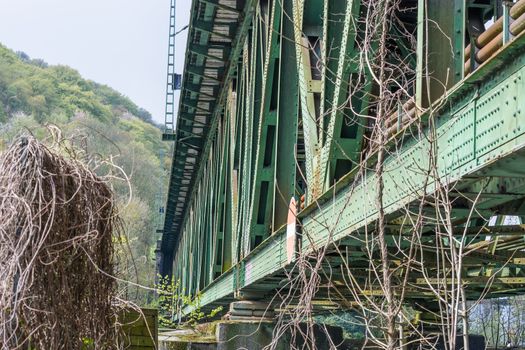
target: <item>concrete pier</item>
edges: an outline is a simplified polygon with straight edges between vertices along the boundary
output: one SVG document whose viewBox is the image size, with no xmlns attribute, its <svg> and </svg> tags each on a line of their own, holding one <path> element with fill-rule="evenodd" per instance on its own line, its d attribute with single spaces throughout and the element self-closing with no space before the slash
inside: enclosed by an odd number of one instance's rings
<svg viewBox="0 0 525 350">
<path fill-rule="evenodd" d="M 289 350 L 292 342 L 300 349 L 305 344 L 305 340 L 300 334 L 306 332 L 308 325 L 302 324 L 298 327 L 297 332 L 287 331 L 275 340 L 274 334 L 276 323 L 265 321 L 220 321 L 210 325 L 215 331 L 215 336 L 213 340 L 208 337 L 200 338 L 194 334 L 177 334 L 177 331 L 172 332 L 171 336 L 161 334 L 159 337 L 159 350 L 235 350 L 240 349 L 261 350 L 276 341 L 276 350 Z M 342 328 L 338 327 L 319 325 L 313 325 L 311 331 L 314 336 L 317 349 L 344 349 Z"/>
</svg>

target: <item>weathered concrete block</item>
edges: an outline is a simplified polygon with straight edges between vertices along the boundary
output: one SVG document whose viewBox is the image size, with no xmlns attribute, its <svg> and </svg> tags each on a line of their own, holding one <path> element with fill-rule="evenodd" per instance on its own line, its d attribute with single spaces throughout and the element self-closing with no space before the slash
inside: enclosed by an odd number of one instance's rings
<svg viewBox="0 0 525 350">
<path fill-rule="evenodd" d="M 469 335 L 469 349 L 472 350 L 485 350 L 486 346 L 485 343 L 485 339 L 483 336 L 479 335 Z M 460 350 L 464 349 L 464 344 L 463 337 L 459 335 L 456 339 L 456 350 Z M 442 340 L 440 340 L 436 348 L 438 350 L 444 350 L 446 349 L 444 345 Z"/>
<path fill-rule="evenodd" d="M 370 342 L 365 345 L 364 339 L 347 339 L 341 349 L 349 350 L 361 350 L 364 348 L 372 350 L 378 350 L 382 348 L 376 346 Z M 420 344 L 415 342 L 408 346 L 408 350 L 443 350 L 446 348 L 443 344 L 442 337 L 436 335 L 436 345 Z M 485 340 L 483 336 L 475 335 L 469 335 L 469 350 L 485 350 Z M 459 336 L 456 341 L 456 350 L 463 350 L 463 338 Z"/>
<path fill-rule="evenodd" d="M 282 334 L 278 340 L 274 340 L 275 322 L 244 322 L 226 321 L 218 324 L 216 330 L 217 334 L 216 338 L 218 343 L 217 350 L 234 350 L 241 349 L 260 350 L 269 345 L 273 341 L 277 341 L 276 350 L 285 350 L 290 349 L 290 345 L 293 341 L 296 347 L 302 348 L 306 341 L 300 334 L 307 331 L 307 324 L 300 324 L 301 331 L 294 334 L 289 330 Z M 343 335 L 341 327 L 326 326 L 321 324 L 317 324 L 312 326 L 311 330 L 315 338 L 316 348 L 321 349 L 339 348 L 343 343 Z"/>
<path fill-rule="evenodd" d="M 275 323 L 271 322 L 246 322 L 226 321 L 218 324 L 216 330 L 216 336 L 218 343 L 217 350 L 225 350 L 238 349 L 240 348 L 258 350 L 269 344 L 272 340 Z"/>
<path fill-rule="evenodd" d="M 122 323 L 122 331 L 124 335 L 124 348 L 131 350 L 152 350 L 157 348 L 158 318 L 158 313 L 157 309 L 142 309 L 140 313 L 135 310 L 130 309 L 122 312 L 119 316 L 119 322 Z"/>
<path fill-rule="evenodd" d="M 159 341 L 159 350 L 217 350 L 217 344 L 213 343 L 204 343 L 180 341 Z"/>
<path fill-rule="evenodd" d="M 159 350 L 216 350 L 215 336 L 189 329 L 181 329 L 177 330 L 167 330 L 162 332 L 159 336 Z"/>
<path fill-rule="evenodd" d="M 279 339 L 274 340 L 275 322 L 255 321 L 220 321 L 212 324 L 215 329 L 215 336 L 211 337 L 207 334 L 200 334 L 197 332 L 186 330 L 182 330 L 165 332 L 159 336 L 159 350 L 236 350 L 240 349 L 247 350 L 261 350 L 272 343 L 272 341 L 277 341 L 275 350 L 287 350 L 291 348 L 290 344 L 293 342 L 297 348 L 302 348 L 306 341 L 301 335 L 307 332 L 307 324 L 301 324 L 299 329 L 294 333 L 289 330 L 280 333 Z M 310 334 L 314 335 L 317 349 L 343 349 L 343 333 L 341 327 L 326 326 L 322 324 L 311 325 Z"/>
</svg>

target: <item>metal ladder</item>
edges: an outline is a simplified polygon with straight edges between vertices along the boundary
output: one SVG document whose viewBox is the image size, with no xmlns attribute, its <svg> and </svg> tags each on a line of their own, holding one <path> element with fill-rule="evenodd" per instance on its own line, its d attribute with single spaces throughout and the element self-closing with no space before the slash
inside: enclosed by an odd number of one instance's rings
<svg viewBox="0 0 525 350">
<path fill-rule="evenodd" d="M 165 127 L 164 134 L 173 136 L 175 127 L 175 107 L 174 94 L 175 88 L 174 84 L 175 74 L 175 45 L 176 25 L 175 21 L 176 7 L 176 0 L 171 0 L 170 9 L 169 39 L 168 52 L 167 77 L 166 95 L 165 116 Z"/>
</svg>

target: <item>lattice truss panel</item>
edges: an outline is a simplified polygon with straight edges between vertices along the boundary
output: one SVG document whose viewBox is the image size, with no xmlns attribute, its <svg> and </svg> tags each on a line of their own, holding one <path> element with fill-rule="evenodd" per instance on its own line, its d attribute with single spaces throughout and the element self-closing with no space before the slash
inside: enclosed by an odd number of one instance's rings
<svg viewBox="0 0 525 350">
<path fill-rule="evenodd" d="M 163 273 L 174 273 L 187 295 L 203 291 L 201 304 L 207 308 L 227 303 L 238 293 L 258 293 L 271 298 L 274 290 L 282 285 L 298 254 L 309 254 L 325 243 L 342 251 L 355 270 L 365 272 L 369 259 L 360 247 L 365 229 L 372 227 L 377 217 L 374 157 L 368 157 L 369 169 L 364 176 L 356 173 L 364 154 L 372 154 L 367 115 L 373 115 L 373 101 L 376 91 L 369 72 L 362 73 L 357 65 L 362 37 L 358 28 L 363 11 L 360 1 L 344 0 L 279 1 L 229 0 L 193 0 L 192 11 L 181 100 L 174 139 L 176 143 L 163 239 Z M 522 53 L 525 37 L 519 34 L 470 74 L 465 77 L 465 24 L 442 11 L 465 13 L 469 10 L 458 5 L 462 1 L 446 0 L 451 5 L 428 11 L 451 33 L 446 51 L 436 34 L 427 48 L 441 48 L 437 60 L 425 62 L 417 53 L 426 47 L 420 42 L 404 42 L 402 37 L 394 45 L 398 57 L 404 54 L 414 70 L 428 63 L 441 84 L 423 92 L 425 78 L 415 73 L 408 95 L 415 97 L 399 107 L 387 124 L 392 155 L 385 160 L 385 195 L 383 200 L 392 235 L 402 230 L 401 218 L 438 186 L 420 170 L 429 155 L 429 122 L 431 115 L 436 125 L 437 172 L 442 185 L 454 186 L 449 196 L 464 198 L 453 202 L 453 225 L 458 232 L 471 231 L 468 249 L 474 250 L 464 270 L 472 298 L 480 294 L 488 280 L 495 278 L 491 293 L 510 294 L 525 290 L 523 227 L 519 225 L 487 224 L 491 216 L 524 215 L 525 181 L 524 159 L 525 57 Z M 292 256 L 287 248 L 287 225 L 291 198 L 297 199 L 300 227 Z M 401 18 L 407 29 L 418 38 L 418 1 L 405 1 Z M 413 298 L 425 298 L 417 286 L 429 282 L 416 275 L 411 276 Z M 394 257 L 402 251 L 404 244 L 388 239 Z M 341 256 L 325 256 L 335 270 L 342 265 Z M 477 210 L 473 213 L 466 198 L 477 197 Z M 356 80 L 363 81 L 358 94 L 349 94 Z M 345 277 L 333 272 L 329 282 L 334 285 Z M 431 227 L 424 235 L 431 246 L 434 236 Z M 319 291 L 318 299 L 326 299 L 329 292 Z M 439 105 L 439 109 L 430 108 L 429 101 Z"/>
</svg>

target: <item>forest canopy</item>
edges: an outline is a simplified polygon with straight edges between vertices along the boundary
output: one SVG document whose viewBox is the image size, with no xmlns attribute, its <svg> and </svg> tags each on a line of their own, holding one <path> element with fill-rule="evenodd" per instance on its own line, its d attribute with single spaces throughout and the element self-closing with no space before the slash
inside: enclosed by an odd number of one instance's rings
<svg viewBox="0 0 525 350">
<path fill-rule="evenodd" d="M 127 112 L 148 123 L 154 124 L 151 114 L 138 106 L 125 96 L 109 87 L 92 81 L 83 79 L 77 71 L 65 65 L 51 66 L 41 59 L 31 59 L 29 55 L 20 51 L 16 53 L 0 45 L 0 121 L 5 121 L 16 113 L 21 112 L 34 117 L 39 121 L 43 121 L 55 113 L 64 113 L 68 118 L 72 118 L 77 112 L 85 112 L 100 120 L 109 121 L 123 112 Z"/>
</svg>

